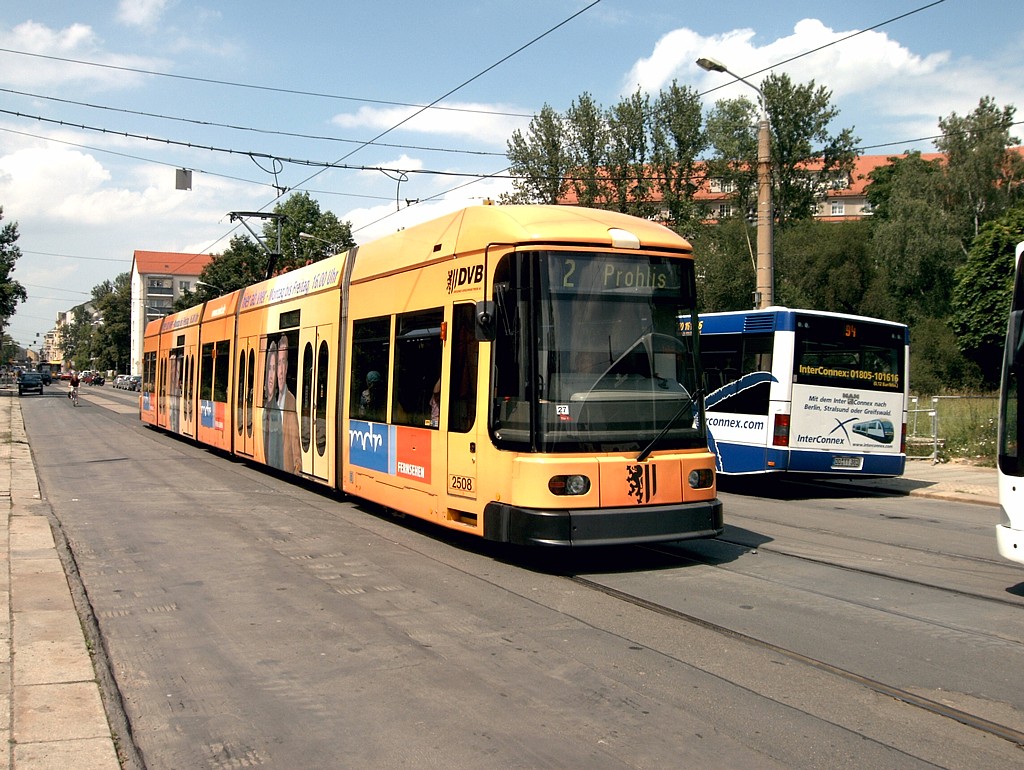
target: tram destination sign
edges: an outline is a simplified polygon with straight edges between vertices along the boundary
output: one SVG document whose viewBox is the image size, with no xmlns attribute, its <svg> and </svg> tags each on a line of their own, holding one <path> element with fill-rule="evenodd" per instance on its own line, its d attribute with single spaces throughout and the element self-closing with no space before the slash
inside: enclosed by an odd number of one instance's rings
<svg viewBox="0 0 1024 770">
<path fill-rule="evenodd" d="M 551 262 L 552 286 L 555 291 L 589 293 L 618 293 L 634 291 L 646 293 L 653 291 L 678 291 L 682 282 L 680 264 L 659 258 L 627 258 L 615 256 L 573 254 L 569 255 L 555 255 Z"/>
</svg>

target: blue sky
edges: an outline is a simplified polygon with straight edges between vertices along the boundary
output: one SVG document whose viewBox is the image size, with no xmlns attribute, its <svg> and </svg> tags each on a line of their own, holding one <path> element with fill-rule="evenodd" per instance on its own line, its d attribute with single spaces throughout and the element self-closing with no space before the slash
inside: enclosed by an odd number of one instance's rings
<svg viewBox="0 0 1024 770">
<path fill-rule="evenodd" d="M 288 5 L 257 0 L 197 3 L 190 0 L 114 0 L 85 3 L 6 0 L 0 31 L 0 194 L 5 222 L 18 221 L 22 254 L 14 275 L 31 294 L 7 327 L 17 341 L 36 346 L 59 312 L 87 299 L 93 286 L 130 269 L 133 250 L 221 251 L 235 229 L 226 213 L 272 207 L 276 186 L 310 191 L 326 209 L 351 222 L 359 242 L 502 192 L 509 181 L 473 179 L 504 170 L 506 140 L 546 103 L 562 113 L 584 91 L 606 107 L 639 88 L 654 94 L 674 80 L 705 93 L 706 103 L 753 92 L 693 63 L 700 56 L 716 57 L 741 76 L 772 67 L 799 82 L 813 81 L 831 90 L 840 113 L 833 130 L 852 126 L 867 154 L 889 154 L 912 148 L 928 151 L 940 117 L 971 112 L 983 95 L 1018 108 L 1017 120 L 1024 120 L 1024 13 L 1010 0 L 865 0 L 856 4 L 781 2 L 688 3 L 670 0 L 418 0 L 296 0 Z M 303 161 L 343 163 L 382 170 L 335 169 L 249 158 L 249 152 Z M 176 167 L 193 168 L 193 190 L 174 190 Z M 412 113 L 456 89 L 433 110 Z M 384 133 L 375 147 L 359 145 Z M 822 46 L 821 51 L 778 65 Z"/>
</svg>

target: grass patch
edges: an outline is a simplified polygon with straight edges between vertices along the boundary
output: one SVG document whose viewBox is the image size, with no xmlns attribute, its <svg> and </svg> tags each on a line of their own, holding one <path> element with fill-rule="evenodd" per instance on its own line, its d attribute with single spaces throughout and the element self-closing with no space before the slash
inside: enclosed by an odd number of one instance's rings
<svg viewBox="0 0 1024 770">
<path fill-rule="evenodd" d="M 908 438 L 916 437 L 918 442 L 908 441 L 908 456 L 929 456 L 935 446 L 922 440 L 932 436 L 932 417 L 927 413 L 934 409 L 936 416 L 935 422 L 940 443 L 937 457 L 941 461 L 962 459 L 981 466 L 995 467 L 997 451 L 998 394 L 963 396 L 918 397 L 917 412 L 908 414 Z M 916 409 L 912 400 L 909 409 Z"/>
</svg>

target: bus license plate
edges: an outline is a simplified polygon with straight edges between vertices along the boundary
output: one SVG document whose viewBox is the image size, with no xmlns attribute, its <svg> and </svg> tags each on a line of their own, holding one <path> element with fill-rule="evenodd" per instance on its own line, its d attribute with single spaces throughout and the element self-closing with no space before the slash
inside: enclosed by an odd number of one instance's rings
<svg viewBox="0 0 1024 770">
<path fill-rule="evenodd" d="M 832 469 L 837 470 L 861 470 L 863 463 L 863 457 L 838 456 L 833 456 Z"/>
</svg>

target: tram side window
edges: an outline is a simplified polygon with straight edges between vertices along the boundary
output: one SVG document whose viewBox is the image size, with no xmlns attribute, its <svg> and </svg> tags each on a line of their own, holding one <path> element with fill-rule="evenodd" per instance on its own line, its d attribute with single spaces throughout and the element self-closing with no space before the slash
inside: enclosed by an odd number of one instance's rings
<svg viewBox="0 0 1024 770">
<path fill-rule="evenodd" d="M 397 316 L 394 383 L 392 407 L 392 422 L 396 424 L 421 427 L 436 427 L 436 412 L 432 415 L 431 402 L 440 379 L 442 348 L 441 341 L 442 309 L 438 309 Z"/>
<path fill-rule="evenodd" d="M 461 304 L 453 308 L 452 357 L 451 366 L 451 381 L 449 386 L 448 429 L 453 432 L 465 433 L 470 431 L 475 423 L 476 413 L 476 399 L 479 344 L 475 336 L 475 314 L 473 305 Z"/>
<path fill-rule="evenodd" d="M 147 393 L 151 393 L 155 390 L 156 368 L 156 352 L 150 352 L 144 354 L 143 375 L 142 390 Z"/>
<path fill-rule="evenodd" d="M 213 385 L 215 362 L 215 348 L 214 343 L 205 343 L 202 345 L 201 358 L 199 396 L 200 400 L 213 400 Z"/>
<path fill-rule="evenodd" d="M 229 341 L 224 340 L 215 343 L 214 354 L 213 400 L 219 402 L 227 402 L 230 382 L 230 366 L 231 346 Z"/>
<path fill-rule="evenodd" d="M 353 321 L 352 374 L 349 397 L 349 416 L 355 419 L 382 422 L 386 419 L 386 403 L 389 369 L 391 321 L 389 316 Z"/>
</svg>

